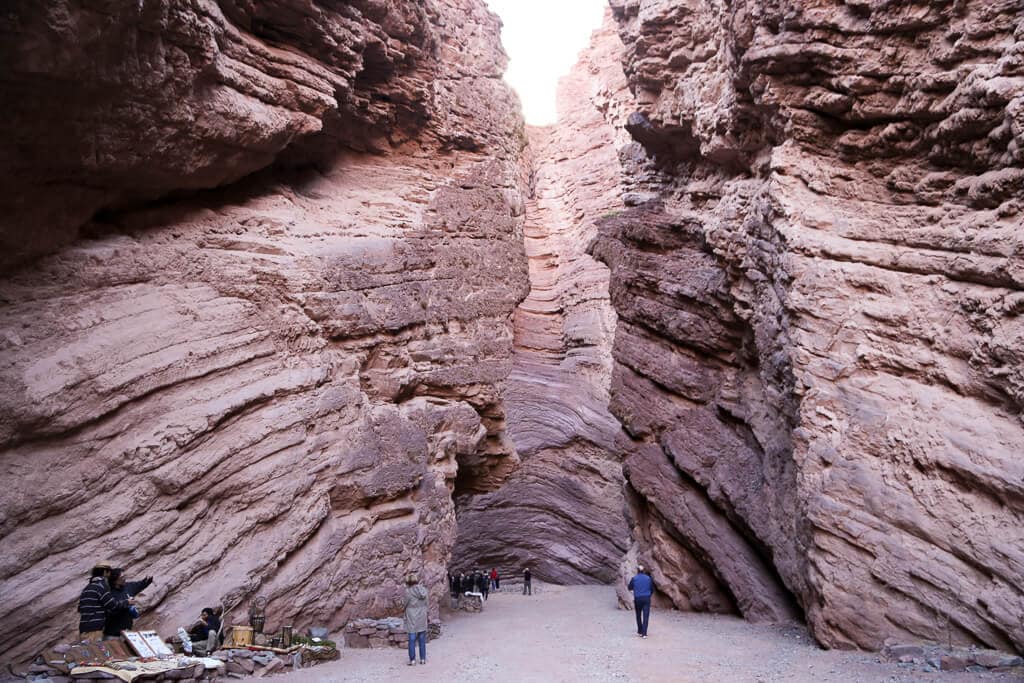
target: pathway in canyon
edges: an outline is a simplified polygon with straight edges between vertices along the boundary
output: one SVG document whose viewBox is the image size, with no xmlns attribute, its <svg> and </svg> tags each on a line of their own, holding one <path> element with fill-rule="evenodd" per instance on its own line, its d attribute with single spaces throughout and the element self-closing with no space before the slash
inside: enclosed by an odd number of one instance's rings
<svg viewBox="0 0 1024 683">
<path fill-rule="evenodd" d="M 553 586 L 538 584 L 532 598 L 513 592 L 493 594 L 481 614 L 446 614 L 443 637 L 428 644 L 428 665 L 407 667 L 405 650 L 343 650 L 339 661 L 275 678 L 285 683 L 396 680 L 423 681 L 496 682 L 645 681 L 664 683 L 786 681 L 842 682 L 909 681 L 975 682 L 1011 679 L 995 674 L 920 673 L 877 662 L 877 654 L 820 650 L 801 627 L 753 625 L 735 617 L 654 610 L 648 640 L 636 637 L 632 611 L 617 610 L 614 589 L 606 586 Z"/>
</svg>

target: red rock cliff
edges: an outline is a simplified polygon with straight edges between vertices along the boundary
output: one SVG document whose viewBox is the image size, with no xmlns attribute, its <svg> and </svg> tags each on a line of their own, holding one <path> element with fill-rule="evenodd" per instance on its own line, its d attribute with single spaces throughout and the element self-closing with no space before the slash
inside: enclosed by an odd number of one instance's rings
<svg viewBox="0 0 1024 683">
<path fill-rule="evenodd" d="M 18 2 L 4 10 L 1 87 L 13 110 L 4 139 L 4 276 L 0 281 L 0 511 L 0 588 L 8 616 L 0 626 L 0 649 L 14 661 L 77 632 L 75 602 L 93 561 L 108 556 L 134 574 L 157 578 L 143 596 L 141 626 L 172 630 L 219 601 L 234 609 L 227 621 L 241 623 L 250 597 L 267 596 L 269 625 L 338 625 L 353 617 L 392 614 L 403 571 L 417 569 L 439 588 L 456 531 L 452 493 L 459 461 L 511 458 L 499 385 L 512 368 L 512 313 L 527 291 L 518 152 L 523 129 L 516 102 L 503 83 L 497 20 L 476 0 L 313 2 L 67 2 Z M 126 210 L 125 205 L 179 191 L 218 186 L 266 169 L 226 188 Z"/>
<path fill-rule="evenodd" d="M 328 624 L 391 613 L 403 571 L 418 568 L 439 597 L 446 563 L 532 566 L 539 579 L 607 582 L 639 560 L 651 566 L 663 600 L 682 609 L 735 613 L 763 622 L 803 616 L 826 646 L 877 648 L 887 640 L 937 640 L 1024 649 L 1024 464 L 1024 322 L 1024 4 L 1009 2 L 610 0 L 613 17 L 563 85 L 559 126 L 525 131 L 501 75 L 496 21 L 478 0 L 318 2 L 15 0 L 0 18 L 0 95 L 11 108 L 0 143 L 0 472 L 0 588 L 10 615 L 0 627 L 6 659 L 21 659 L 76 630 L 74 603 L 91 561 L 103 555 L 158 581 L 145 594 L 142 626 L 169 629 L 220 600 L 240 615 L 255 594 L 269 597 L 270 626 Z"/>
<path fill-rule="evenodd" d="M 1024 369 L 1024 230 L 1024 6 L 1019 2 L 744 2 L 611 0 L 626 48 L 625 71 L 640 108 L 626 126 L 648 154 L 629 164 L 642 204 L 603 221 L 592 252 L 611 268 L 611 297 L 618 316 L 610 406 L 632 437 L 622 442 L 639 556 L 654 566 L 656 582 L 680 608 L 738 612 L 752 619 L 773 620 L 803 611 L 815 636 L 827 646 L 877 648 L 887 639 L 954 641 L 1024 649 L 1024 537 L 1018 532 L 1024 519 Z"/>
</svg>

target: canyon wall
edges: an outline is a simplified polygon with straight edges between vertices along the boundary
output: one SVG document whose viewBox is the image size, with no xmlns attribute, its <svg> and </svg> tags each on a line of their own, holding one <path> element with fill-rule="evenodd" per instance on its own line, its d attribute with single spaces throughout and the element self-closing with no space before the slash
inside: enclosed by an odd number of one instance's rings
<svg viewBox="0 0 1024 683">
<path fill-rule="evenodd" d="M 254 595 L 268 597 L 269 626 L 339 625 L 354 617 L 393 615 L 403 572 L 420 570 L 438 603 L 446 567 L 495 566 L 563 583 L 616 581 L 639 561 L 651 567 L 664 604 L 773 622 L 803 617 L 825 646 L 877 648 L 887 641 L 935 640 L 1024 650 L 1024 420 L 1024 1 L 611 0 L 611 17 L 561 88 L 559 125 L 526 130 L 502 77 L 498 24 L 480 0 L 239 1 L 235 0 L 13 0 L 0 19 L 0 97 L 11 106 L 0 143 L 0 585 L 10 615 L 0 627 L 4 660 L 20 660 L 77 631 L 76 599 L 93 561 L 104 558 L 157 581 L 143 596 L 141 626 L 170 630 L 220 602 L 238 623 Z"/>
<path fill-rule="evenodd" d="M 740 613 L 754 620 L 777 620 L 803 613 L 815 637 L 826 646 L 877 648 L 887 641 L 933 640 L 1024 650 L 1024 420 L 1024 2 L 854 2 L 611 0 L 625 49 L 624 69 L 639 109 L 625 124 L 647 157 L 623 159 L 636 187 L 637 205 L 602 220 L 591 252 L 611 268 L 611 298 L 617 314 L 610 406 L 630 436 L 620 440 L 636 547 L 630 553 L 653 566 L 656 585 L 680 608 Z"/>
<path fill-rule="evenodd" d="M 3 275 L 0 281 L 0 591 L 6 607 L 0 638 L 5 661 L 21 660 L 77 632 L 76 600 L 94 561 L 106 558 L 156 582 L 141 596 L 141 626 L 167 632 L 193 620 L 203 606 L 227 605 L 227 623 L 244 623 L 246 604 L 256 594 L 268 598 L 268 626 L 338 625 L 354 617 L 394 614 L 404 571 L 420 570 L 436 601 L 455 534 L 454 493 L 460 475 L 468 488 L 488 490 L 517 460 L 506 432 L 501 386 L 512 366 L 513 312 L 528 290 L 519 163 L 523 132 L 517 103 L 503 82 L 497 20 L 476 0 L 251 3 L 227 1 L 61 2 L 14 2 L 1 19 L 0 93 L 12 107 L 3 138 Z"/>
<path fill-rule="evenodd" d="M 628 545 L 629 532 L 624 516 L 622 465 L 614 443 L 621 427 L 607 409 L 615 319 L 609 300 L 607 268 L 585 253 L 601 217 L 618 208 L 627 182 L 616 152 L 629 138 L 622 125 L 633 108 L 621 67 L 622 47 L 609 16 L 570 74 L 559 82 L 557 125 L 530 128 L 522 166 L 527 188 L 524 228 L 531 290 L 514 315 L 514 365 L 503 394 L 508 413 L 508 431 L 522 463 L 500 489 L 488 493 L 468 492 L 457 500 L 459 534 L 453 558 L 456 571 L 494 565 L 506 574 L 519 573 L 528 566 L 539 579 L 566 584 L 608 582 L 616 579 L 621 558 Z"/>
</svg>

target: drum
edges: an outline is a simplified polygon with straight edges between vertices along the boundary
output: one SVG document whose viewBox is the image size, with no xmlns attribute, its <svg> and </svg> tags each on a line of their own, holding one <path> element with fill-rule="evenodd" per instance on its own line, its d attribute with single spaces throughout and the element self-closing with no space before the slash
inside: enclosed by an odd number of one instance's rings
<svg viewBox="0 0 1024 683">
<path fill-rule="evenodd" d="M 242 647 L 252 645 L 254 636 L 254 628 L 243 626 L 232 626 L 231 639 L 231 646 Z"/>
</svg>

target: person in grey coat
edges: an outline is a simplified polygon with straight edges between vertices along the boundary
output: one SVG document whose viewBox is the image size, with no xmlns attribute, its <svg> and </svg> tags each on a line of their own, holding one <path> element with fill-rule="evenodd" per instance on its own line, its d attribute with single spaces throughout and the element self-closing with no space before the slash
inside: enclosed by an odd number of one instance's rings
<svg viewBox="0 0 1024 683">
<path fill-rule="evenodd" d="M 404 625 L 408 635 L 409 666 L 414 665 L 416 661 L 415 656 L 416 643 L 419 643 L 419 664 L 426 664 L 426 638 L 428 606 L 428 590 L 419 583 L 418 576 L 414 573 L 407 575 L 406 582 L 407 586 L 404 597 L 405 617 Z"/>
</svg>

